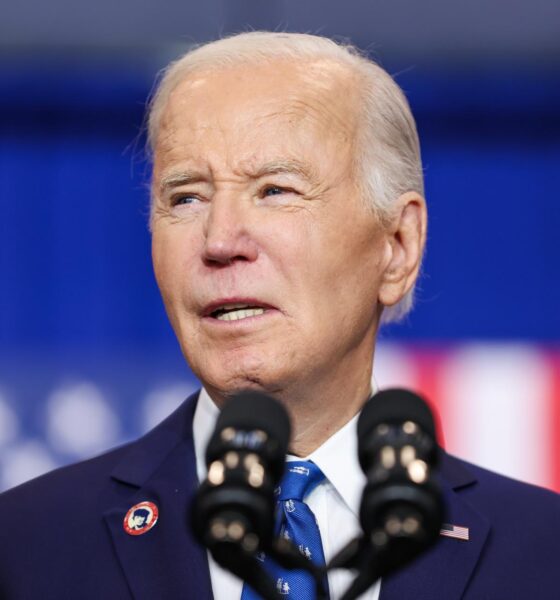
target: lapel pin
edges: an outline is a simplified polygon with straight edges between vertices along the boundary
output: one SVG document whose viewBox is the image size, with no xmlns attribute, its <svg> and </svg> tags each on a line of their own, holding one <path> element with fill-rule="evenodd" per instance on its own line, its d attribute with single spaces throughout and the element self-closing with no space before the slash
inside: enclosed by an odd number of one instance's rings
<svg viewBox="0 0 560 600">
<path fill-rule="evenodd" d="M 133 536 L 137 536 L 146 533 L 156 525 L 158 518 L 158 508 L 153 502 L 145 501 L 133 506 L 129 509 L 124 518 L 123 525 L 125 532 Z"/>
<path fill-rule="evenodd" d="M 440 535 L 446 537 L 452 538 L 465 541 L 469 540 L 469 527 L 463 527 L 451 524 L 442 524 L 440 531 Z"/>
</svg>

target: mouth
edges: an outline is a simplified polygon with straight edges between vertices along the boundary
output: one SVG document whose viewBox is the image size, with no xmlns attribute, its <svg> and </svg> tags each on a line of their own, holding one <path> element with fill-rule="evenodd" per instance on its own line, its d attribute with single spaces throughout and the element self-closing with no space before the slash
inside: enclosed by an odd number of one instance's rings
<svg viewBox="0 0 560 600">
<path fill-rule="evenodd" d="M 243 302 L 224 302 L 214 303 L 208 306 L 203 312 L 203 316 L 215 320 L 225 322 L 239 321 L 260 316 L 271 310 L 274 310 L 274 307 L 259 302 L 251 301 Z"/>
</svg>

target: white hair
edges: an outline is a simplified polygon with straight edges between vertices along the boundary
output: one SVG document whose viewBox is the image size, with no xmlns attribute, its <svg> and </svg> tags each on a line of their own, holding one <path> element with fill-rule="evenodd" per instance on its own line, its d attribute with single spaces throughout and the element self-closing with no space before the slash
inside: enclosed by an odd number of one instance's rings
<svg viewBox="0 0 560 600">
<path fill-rule="evenodd" d="M 195 72 L 215 70 L 247 64 L 260 64 L 280 59 L 297 61 L 329 59 L 347 67 L 358 75 L 361 104 L 360 123 L 356 148 L 356 161 L 358 184 L 363 198 L 384 224 L 390 223 L 396 199 L 404 193 L 412 190 L 424 196 L 423 176 L 419 143 L 415 122 L 404 94 L 388 73 L 350 44 L 339 43 L 327 38 L 308 34 L 253 31 L 214 41 L 194 48 L 172 63 L 161 74 L 161 78 L 149 105 L 148 114 L 148 146 L 150 153 L 154 152 L 161 119 L 170 94 L 179 83 Z M 384 323 L 400 320 L 412 309 L 414 288 L 395 305 L 384 309 L 382 319 Z"/>
</svg>

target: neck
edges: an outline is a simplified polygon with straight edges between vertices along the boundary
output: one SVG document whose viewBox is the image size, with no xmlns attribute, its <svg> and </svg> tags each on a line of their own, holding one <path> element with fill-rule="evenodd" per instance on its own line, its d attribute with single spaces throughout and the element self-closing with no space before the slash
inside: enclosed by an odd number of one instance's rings
<svg viewBox="0 0 560 600">
<path fill-rule="evenodd" d="M 311 384 L 301 382 L 271 391 L 266 389 L 262 390 L 274 397 L 282 403 L 289 413 L 292 426 L 292 433 L 289 453 L 299 457 L 306 457 L 318 448 L 357 414 L 371 395 L 372 390 L 371 381 L 372 363 L 370 355 L 368 363 L 361 363 L 360 368 L 348 369 L 340 369 L 344 377 L 323 377 Z M 215 404 L 220 407 L 225 400 L 225 395 L 210 386 L 205 386 Z"/>
<path fill-rule="evenodd" d="M 373 353 L 375 337 L 365 336 L 352 352 L 339 357 L 312 373 L 312 379 L 289 386 L 275 396 L 285 405 L 290 415 L 292 426 L 292 436 L 289 452 L 299 457 L 307 456 L 318 448 L 357 414 L 372 394 Z"/>
<path fill-rule="evenodd" d="M 293 398 L 283 401 L 290 414 L 292 425 L 292 437 L 289 453 L 299 457 L 307 456 L 317 449 L 357 414 L 371 395 L 371 384 L 369 378 L 358 386 L 353 386 L 347 381 L 343 386 L 320 391 L 316 394 L 298 398 Z"/>
</svg>

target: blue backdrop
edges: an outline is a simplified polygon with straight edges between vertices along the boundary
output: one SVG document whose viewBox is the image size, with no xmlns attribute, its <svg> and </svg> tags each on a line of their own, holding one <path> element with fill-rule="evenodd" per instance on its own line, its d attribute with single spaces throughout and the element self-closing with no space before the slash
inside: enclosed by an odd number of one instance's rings
<svg viewBox="0 0 560 600">
<path fill-rule="evenodd" d="M 152 84 L 154 70 L 119 62 L 36 65 L 32 68 L 2 66 L 0 85 L 0 399 L 0 489 L 57 464 L 85 456 L 144 430 L 196 385 L 183 362 L 162 306 L 152 273 L 147 225 L 149 168 L 144 159 L 142 130 L 144 103 Z M 536 341 L 555 346 L 560 338 L 560 207 L 560 72 L 543 67 L 511 70 L 494 64 L 490 69 L 407 69 L 397 77 L 409 98 L 418 123 L 422 144 L 430 218 L 428 248 L 415 311 L 405 323 L 384 330 L 382 339 L 419 343 L 447 343 L 472 340 Z"/>
<path fill-rule="evenodd" d="M 0 343 L 4 349 L 18 346 L 83 344 L 88 347 L 112 348 L 116 345 L 167 346 L 171 338 L 151 272 L 148 234 L 146 226 L 149 169 L 143 159 L 143 106 L 152 82 L 149 74 L 123 68 L 85 71 L 76 69 L 5 73 L 0 82 L 0 182 L 1 222 L 0 253 Z M 405 72 L 397 78 L 409 97 L 418 122 L 422 144 L 430 218 L 428 248 L 417 308 L 407 325 L 392 328 L 386 335 L 400 339 L 452 340 L 469 338 L 534 339 L 546 341 L 560 340 L 560 276 L 560 209 L 557 196 L 560 189 L 560 76 L 555 72 L 529 70 L 525 73 L 497 70 L 489 72 Z"/>
</svg>

